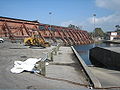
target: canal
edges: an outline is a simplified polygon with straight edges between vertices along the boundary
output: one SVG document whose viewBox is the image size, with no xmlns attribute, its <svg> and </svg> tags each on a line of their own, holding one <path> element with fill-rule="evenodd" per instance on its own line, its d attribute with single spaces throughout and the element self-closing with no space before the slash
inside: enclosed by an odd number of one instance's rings
<svg viewBox="0 0 120 90">
<path fill-rule="evenodd" d="M 120 47 L 120 44 L 116 44 L 104 43 L 98 43 L 100 44 L 96 43 L 98 44 L 92 44 L 84 45 L 74 46 L 77 51 L 81 57 L 85 62 L 87 65 L 91 65 L 91 63 L 89 59 L 89 51 L 91 48 L 98 47 Z"/>
</svg>

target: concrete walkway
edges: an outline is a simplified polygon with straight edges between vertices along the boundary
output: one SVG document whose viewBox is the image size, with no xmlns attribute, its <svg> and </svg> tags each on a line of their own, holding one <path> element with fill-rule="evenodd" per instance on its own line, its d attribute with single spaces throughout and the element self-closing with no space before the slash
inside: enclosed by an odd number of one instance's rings
<svg viewBox="0 0 120 90">
<path fill-rule="evenodd" d="M 48 77 L 52 77 L 58 79 L 67 80 L 75 83 L 84 84 L 88 85 L 88 83 L 83 75 L 82 70 L 81 72 L 82 68 L 80 66 L 78 61 L 74 55 L 70 47 L 60 47 L 60 49 L 57 55 L 54 56 L 54 61 L 52 63 L 51 62 L 49 66 L 47 66 L 47 75 Z M 68 84 L 69 86 L 66 88 L 82 88 L 81 86 L 76 84 L 71 84 L 71 86 L 69 82 Z M 67 83 L 63 81 L 58 81 L 61 82 L 58 86 L 60 87 L 64 87 L 62 86 L 66 87 L 67 86 L 66 85 L 62 83 Z"/>
<path fill-rule="evenodd" d="M 111 70 L 103 68 L 93 67 L 89 67 L 89 68 L 91 71 L 96 77 L 100 82 L 103 88 L 106 87 L 120 87 L 120 71 Z M 115 90 L 117 89 L 118 90 L 120 89 L 115 88 Z"/>
</svg>

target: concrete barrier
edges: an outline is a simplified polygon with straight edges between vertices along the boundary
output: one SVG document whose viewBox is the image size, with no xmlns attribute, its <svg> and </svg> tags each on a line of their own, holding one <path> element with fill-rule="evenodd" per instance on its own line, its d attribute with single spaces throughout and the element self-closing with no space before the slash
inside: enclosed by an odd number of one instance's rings
<svg viewBox="0 0 120 90">
<path fill-rule="evenodd" d="M 89 69 L 88 67 L 78 53 L 72 45 L 71 47 L 74 53 L 78 59 L 82 67 L 84 72 L 89 80 L 91 88 L 92 87 L 97 88 L 101 88 L 101 85 L 99 81 L 92 73 Z"/>
<path fill-rule="evenodd" d="M 118 49 L 117 47 L 113 48 L 106 48 L 96 47 L 91 49 L 90 50 L 90 59 L 92 64 L 99 67 L 103 67 L 116 70 L 120 70 L 120 52 L 116 52 L 120 50 L 118 46 Z"/>
</svg>

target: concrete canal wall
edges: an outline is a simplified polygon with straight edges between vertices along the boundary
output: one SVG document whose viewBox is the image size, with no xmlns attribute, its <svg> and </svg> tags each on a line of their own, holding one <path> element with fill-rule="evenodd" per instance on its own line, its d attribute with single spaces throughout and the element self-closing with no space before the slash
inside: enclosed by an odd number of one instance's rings
<svg viewBox="0 0 120 90">
<path fill-rule="evenodd" d="M 119 46 L 117 49 L 117 47 L 111 48 L 106 48 L 94 47 L 96 48 L 92 48 L 90 51 L 90 59 L 92 64 L 96 66 L 110 68 L 111 69 L 120 70 L 120 55 L 119 48 L 120 50 Z"/>
</svg>

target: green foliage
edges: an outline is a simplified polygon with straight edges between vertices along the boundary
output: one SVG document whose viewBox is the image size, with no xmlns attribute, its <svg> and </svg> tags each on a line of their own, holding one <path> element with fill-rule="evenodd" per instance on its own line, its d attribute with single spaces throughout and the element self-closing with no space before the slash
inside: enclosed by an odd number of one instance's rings
<svg viewBox="0 0 120 90">
<path fill-rule="evenodd" d="M 94 28 L 96 29 L 92 32 L 89 32 L 89 35 L 92 37 L 104 37 L 105 35 L 105 34 L 101 28 Z"/>
<path fill-rule="evenodd" d="M 68 27 L 74 29 L 79 29 L 80 31 L 80 27 L 78 26 L 74 26 L 76 25 L 69 24 Z"/>
<path fill-rule="evenodd" d="M 116 31 L 119 31 L 120 30 L 120 26 L 118 25 L 114 26 L 116 27 Z"/>
<path fill-rule="evenodd" d="M 116 26 L 116 31 L 120 36 L 120 25 L 116 25 L 115 28 Z"/>
<path fill-rule="evenodd" d="M 102 29 L 100 28 L 95 28 L 93 35 L 94 33 L 94 37 L 104 37 L 105 34 L 104 33 Z"/>
</svg>

